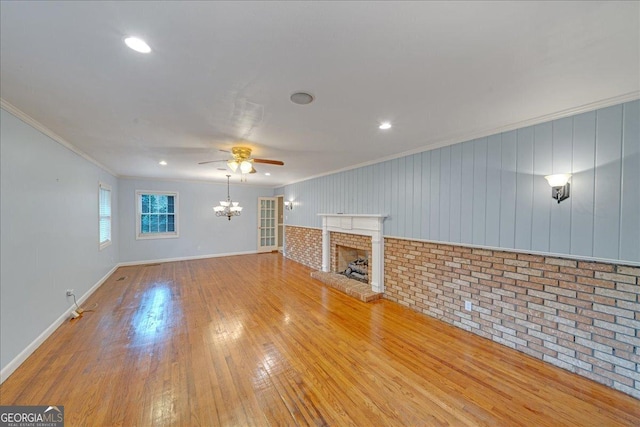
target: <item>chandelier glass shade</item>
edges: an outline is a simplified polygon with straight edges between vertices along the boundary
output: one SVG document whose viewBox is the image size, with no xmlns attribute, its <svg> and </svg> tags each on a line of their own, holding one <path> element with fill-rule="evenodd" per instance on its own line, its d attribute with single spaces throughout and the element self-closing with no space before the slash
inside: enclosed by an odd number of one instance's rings
<svg viewBox="0 0 640 427">
<path fill-rule="evenodd" d="M 239 216 L 243 208 L 239 206 L 239 202 L 235 202 L 231 200 L 229 193 L 229 185 L 230 175 L 226 175 L 227 177 L 227 201 L 220 201 L 218 206 L 213 207 L 216 216 L 221 217 L 227 217 L 230 221 L 232 216 Z"/>
</svg>

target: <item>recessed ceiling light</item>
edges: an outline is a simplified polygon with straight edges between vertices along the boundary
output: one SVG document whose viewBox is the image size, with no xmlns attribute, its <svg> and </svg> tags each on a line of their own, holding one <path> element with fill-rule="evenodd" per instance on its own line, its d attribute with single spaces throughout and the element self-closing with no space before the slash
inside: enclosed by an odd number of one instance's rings
<svg viewBox="0 0 640 427">
<path fill-rule="evenodd" d="M 290 98 L 291 101 L 296 104 L 303 105 L 309 104 L 313 102 L 314 98 L 311 94 L 304 92 L 298 92 L 291 95 Z"/>
<path fill-rule="evenodd" d="M 162 159 L 159 163 L 160 165 L 165 166 L 167 165 L 167 162 L 163 160 Z"/>
<path fill-rule="evenodd" d="M 147 43 L 143 40 L 135 37 L 128 37 L 124 39 L 125 44 L 130 48 L 138 52 L 143 53 L 150 53 L 151 49 Z"/>
<path fill-rule="evenodd" d="M 266 176 L 270 176 L 271 174 L 268 172 L 265 173 Z"/>
<path fill-rule="evenodd" d="M 392 126 L 390 122 L 383 122 L 379 125 L 379 129 L 384 130 L 390 129 Z"/>
</svg>

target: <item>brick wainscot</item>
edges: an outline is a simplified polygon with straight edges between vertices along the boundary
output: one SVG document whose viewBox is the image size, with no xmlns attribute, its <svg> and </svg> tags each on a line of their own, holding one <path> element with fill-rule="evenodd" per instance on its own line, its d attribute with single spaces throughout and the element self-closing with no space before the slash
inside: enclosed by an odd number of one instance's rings
<svg viewBox="0 0 640 427">
<path fill-rule="evenodd" d="M 385 298 L 578 374 L 640 398 L 640 267 L 513 252 L 396 238 L 384 237 L 384 252 Z M 286 257 L 318 270 L 321 264 L 322 238 L 320 229 L 286 226 Z M 471 302 L 472 310 L 465 310 L 465 301 Z"/>
</svg>

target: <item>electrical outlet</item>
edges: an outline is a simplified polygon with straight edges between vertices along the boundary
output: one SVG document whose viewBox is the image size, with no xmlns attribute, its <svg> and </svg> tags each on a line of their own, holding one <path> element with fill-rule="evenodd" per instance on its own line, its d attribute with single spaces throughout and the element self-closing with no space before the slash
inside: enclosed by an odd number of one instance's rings
<svg viewBox="0 0 640 427">
<path fill-rule="evenodd" d="M 472 310 L 472 302 L 470 301 L 466 301 L 464 302 L 465 308 L 465 310 L 470 311 Z"/>
<path fill-rule="evenodd" d="M 72 296 L 74 292 L 74 289 L 67 289 L 66 291 L 66 295 L 68 296 Z"/>
</svg>

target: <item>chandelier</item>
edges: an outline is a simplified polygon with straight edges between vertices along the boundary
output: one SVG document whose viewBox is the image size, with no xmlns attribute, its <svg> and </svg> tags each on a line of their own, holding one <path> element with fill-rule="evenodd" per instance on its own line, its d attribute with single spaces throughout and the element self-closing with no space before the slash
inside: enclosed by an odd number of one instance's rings
<svg viewBox="0 0 640 427">
<path fill-rule="evenodd" d="M 239 206 L 239 202 L 233 202 L 229 195 L 229 185 L 230 175 L 226 175 L 227 177 L 227 201 L 219 201 L 220 205 L 213 208 L 216 216 L 221 217 L 226 216 L 230 221 L 232 216 L 239 216 L 243 208 Z"/>
</svg>

